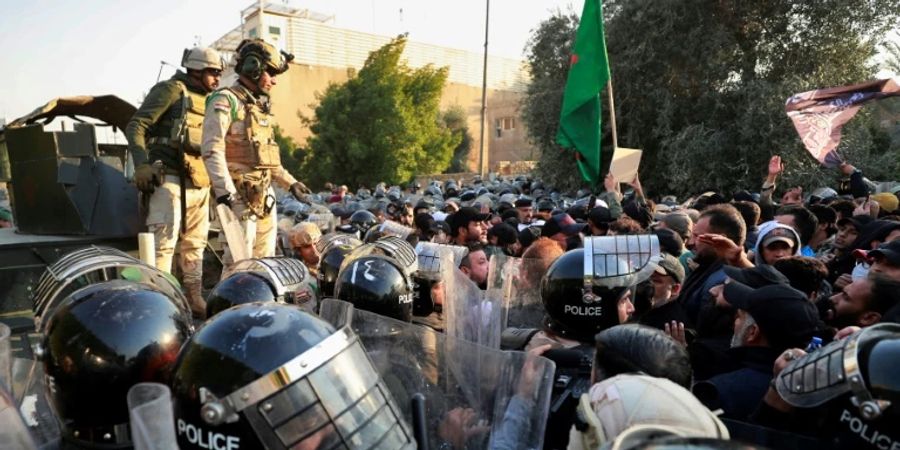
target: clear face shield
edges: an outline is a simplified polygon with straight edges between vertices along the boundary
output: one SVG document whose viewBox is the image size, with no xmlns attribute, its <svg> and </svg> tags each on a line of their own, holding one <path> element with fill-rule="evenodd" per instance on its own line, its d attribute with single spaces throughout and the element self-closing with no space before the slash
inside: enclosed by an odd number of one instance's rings
<svg viewBox="0 0 900 450">
<path fill-rule="evenodd" d="M 339 220 L 330 212 L 322 212 L 318 213 L 310 213 L 307 218 L 308 221 L 317 225 L 323 235 L 333 232 L 338 224 Z"/>
<path fill-rule="evenodd" d="M 847 393 L 851 393 L 851 401 L 858 409 L 861 416 L 867 420 L 877 419 L 890 404 L 889 400 L 875 399 L 865 383 L 859 358 L 861 348 L 873 341 L 896 336 L 900 331 L 900 324 L 888 323 L 881 323 L 866 328 L 840 341 L 834 341 L 790 363 L 776 378 L 775 385 L 779 395 L 787 402 L 796 407 L 809 408 L 818 406 Z"/>
<path fill-rule="evenodd" d="M 391 391 L 407 421 L 415 422 L 409 399 L 416 394 L 423 394 L 426 403 L 424 423 L 418 423 L 427 431 L 429 448 L 440 448 L 445 441 L 439 436 L 438 429 L 452 427 L 453 419 L 465 415 L 471 419 L 465 426 L 482 428 L 484 432 L 465 439 L 465 448 L 474 449 L 501 448 L 534 449 L 542 448 L 555 368 L 555 364 L 546 358 L 529 356 L 525 353 L 502 351 L 459 340 L 428 328 L 399 321 L 357 309 L 352 311 L 351 327 L 362 342 L 369 357 Z M 325 299 L 320 316 L 329 322 L 345 320 L 342 309 L 333 307 L 342 301 Z M 514 436 L 503 432 L 513 419 L 525 426 Z"/>
<path fill-rule="evenodd" d="M 496 254 L 491 257 L 486 294 L 488 298 L 496 298 L 500 300 L 502 306 L 501 321 L 503 329 L 510 328 L 541 328 L 545 313 L 545 309 L 542 303 L 540 287 L 541 281 L 548 268 L 551 261 L 544 261 L 534 258 L 520 258 L 512 257 L 502 254 Z"/>
<path fill-rule="evenodd" d="M 489 296 L 482 290 L 464 273 L 456 267 L 452 267 L 445 270 L 445 275 L 441 277 L 445 286 L 444 312 L 445 330 L 448 336 L 463 341 L 479 344 L 489 348 L 500 349 L 502 326 L 501 320 L 502 310 L 502 298 Z"/>
<path fill-rule="evenodd" d="M 302 261 L 293 258 L 283 257 L 268 257 L 243 260 L 234 264 L 223 273 L 221 279 L 224 279 L 238 272 L 252 272 L 263 276 L 274 287 L 277 300 L 290 304 L 297 305 L 306 311 L 314 314 L 318 305 L 318 300 L 314 285 L 315 281 Z"/>
<path fill-rule="evenodd" d="M 597 303 L 601 300 L 593 291 L 596 287 L 611 289 L 635 286 L 648 279 L 656 269 L 661 258 L 658 237 L 654 235 L 620 235 L 610 236 L 585 237 L 584 242 L 584 273 L 583 302 L 587 304 Z"/>
<path fill-rule="evenodd" d="M 413 276 L 416 283 L 416 295 L 414 299 L 414 307 L 413 314 L 419 316 L 426 316 L 435 311 L 436 305 L 444 305 L 447 291 L 444 281 L 446 274 L 450 274 L 453 268 L 457 267 L 467 252 L 466 247 L 439 244 L 428 242 L 419 242 L 415 247 L 418 268 Z"/>
<path fill-rule="evenodd" d="M 184 314 L 190 316 L 190 308 L 177 282 L 173 277 L 130 256 L 116 249 L 105 247 L 92 246 L 69 253 L 48 267 L 39 280 L 33 296 L 34 300 L 35 323 L 37 332 L 43 333 L 48 319 L 52 316 L 62 301 L 75 291 L 83 287 L 99 282 L 121 279 L 150 284 L 168 296 Z"/>
<path fill-rule="evenodd" d="M 346 321 L 352 318 L 352 306 L 342 302 L 336 305 L 323 305 L 323 312 L 333 319 L 337 330 L 312 348 L 293 358 L 278 368 L 223 397 L 217 398 L 203 387 L 199 388 L 202 420 L 212 426 L 236 422 L 242 417 L 248 422 L 263 448 L 272 449 L 301 448 L 305 449 L 360 448 L 374 444 L 380 448 L 413 449 L 415 445 L 412 434 L 391 394 L 367 355 L 361 340 Z"/>
</svg>

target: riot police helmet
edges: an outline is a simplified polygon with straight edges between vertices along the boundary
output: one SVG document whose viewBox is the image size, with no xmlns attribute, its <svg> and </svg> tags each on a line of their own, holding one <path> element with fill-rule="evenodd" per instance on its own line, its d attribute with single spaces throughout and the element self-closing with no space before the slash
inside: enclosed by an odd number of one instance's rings
<svg viewBox="0 0 900 450">
<path fill-rule="evenodd" d="M 409 243 L 395 236 L 387 236 L 375 242 L 363 245 L 355 250 L 343 261 L 335 287 L 335 297 L 353 304 L 357 308 L 408 322 L 412 317 L 412 307 L 415 287 L 411 276 L 417 269 L 417 259 L 415 250 Z"/>
<path fill-rule="evenodd" d="M 218 448 L 265 449 L 309 448 L 356 448 L 377 443 L 385 448 L 413 448 L 411 433 L 399 415 L 397 406 L 368 358 L 358 337 L 346 326 L 336 330 L 331 324 L 295 306 L 268 302 L 235 306 L 210 319 L 184 346 L 178 356 L 172 387 L 176 434 L 181 450 Z"/>
<path fill-rule="evenodd" d="M 320 255 L 320 259 L 317 274 L 320 294 L 324 297 L 332 297 L 334 294 L 335 283 L 343 261 L 348 254 L 355 248 L 363 244 L 361 241 L 352 235 L 339 232 L 323 236 L 315 245 Z"/>
<path fill-rule="evenodd" d="M 127 391 L 137 383 L 150 382 L 169 383 L 179 350 L 193 332 L 190 316 L 167 294 L 150 284 L 121 280 L 114 280 L 92 284 L 75 291 L 62 300 L 47 321 L 38 353 L 43 361 L 46 384 L 46 396 L 60 424 L 63 439 L 80 448 L 131 448 Z"/>
<path fill-rule="evenodd" d="M 257 302 L 273 302 L 277 299 L 273 286 L 261 274 L 250 272 L 237 272 L 221 280 L 213 289 L 207 299 L 207 318 L 211 318 L 218 313 L 236 305 Z"/>
<path fill-rule="evenodd" d="M 590 343 L 598 332 L 628 320 L 631 290 L 634 286 L 650 277 L 654 270 L 660 257 L 658 238 L 654 235 L 587 237 L 584 242 L 584 248 L 574 249 L 557 258 L 548 269 L 541 282 L 541 299 L 547 315 L 544 324 L 550 331 L 565 338 Z"/>
<path fill-rule="evenodd" d="M 370 228 L 378 223 L 376 216 L 371 212 L 367 210 L 357 210 L 349 217 L 349 224 L 354 226 L 357 230 L 360 236 L 364 236 Z"/>
</svg>

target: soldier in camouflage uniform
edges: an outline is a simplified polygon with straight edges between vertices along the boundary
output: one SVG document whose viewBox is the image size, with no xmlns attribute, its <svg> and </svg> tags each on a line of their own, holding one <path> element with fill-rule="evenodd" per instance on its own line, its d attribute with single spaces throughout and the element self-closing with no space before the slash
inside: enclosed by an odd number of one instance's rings
<svg viewBox="0 0 900 450">
<path fill-rule="evenodd" d="M 227 204 L 241 221 L 256 221 L 256 232 L 252 247 L 252 257 L 274 256 L 276 243 L 275 196 L 270 184 L 274 181 L 299 199 L 304 199 L 309 190 L 282 167 L 278 145 L 274 138 L 274 121 L 269 100 L 270 91 L 275 84 L 275 77 L 288 69 L 288 63 L 294 56 L 277 50 L 270 44 L 260 39 L 247 39 L 238 46 L 235 70 L 239 78 L 233 85 L 216 91 L 209 97 L 203 124 L 202 155 L 211 180 L 217 204 Z M 226 265 L 231 263 L 230 251 L 225 252 Z"/>
<path fill-rule="evenodd" d="M 200 156 L 202 127 L 207 95 L 217 88 L 223 67 L 221 58 L 215 50 L 207 48 L 193 48 L 184 52 L 182 64 L 187 73 L 179 71 L 170 79 L 156 84 L 150 91 L 124 131 L 135 166 L 134 182 L 137 188 L 149 197 L 146 225 L 155 236 L 157 269 L 171 273 L 173 256 L 176 244 L 180 242 L 179 262 L 183 273 L 182 283 L 195 317 L 205 317 L 205 303 L 202 297 L 202 261 L 209 229 L 209 178 Z"/>
</svg>

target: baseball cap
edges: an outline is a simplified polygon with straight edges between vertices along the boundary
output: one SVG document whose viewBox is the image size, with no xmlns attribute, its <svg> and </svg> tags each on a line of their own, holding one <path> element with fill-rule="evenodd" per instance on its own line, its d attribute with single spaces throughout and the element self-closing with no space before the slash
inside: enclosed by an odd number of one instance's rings
<svg viewBox="0 0 900 450">
<path fill-rule="evenodd" d="M 491 215 L 489 214 L 483 214 L 473 207 L 463 207 L 446 218 L 446 222 L 450 225 L 451 234 L 455 236 L 459 227 L 467 227 L 472 222 L 482 222 L 490 219 Z"/>
<path fill-rule="evenodd" d="M 661 258 L 657 265 L 656 272 L 662 275 L 666 275 L 670 276 L 678 282 L 679 284 L 684 282 L 685 276 L 685 270 L 677 258 L 667 253 L 660 253 Z"/>
<path fill-rule="evenodd" d="M 677 257 L 681 256 L 684 250 L 684 241 L 677 233 L 670 229 L 659 228 L 652 231 L 658 238 L 661 250 L 673 256 Z"/>
<path fill-rule="evenodd" d="M 892 193 L 888 192 L 882 192 L 871 196 L 870 199 L 878 203 L 881 210 L 886 212 L 891 213 L 898 209 L 898 205 L 900 205 L 900 201 L 897 196 Z"/>
<path fill-rule="evenodd" d="M 820 329 L 819 315 L 815 305 L 802 292 L 784 284 L 772 284 L 755 289 L 736 281 L 732 281 L 724 286 L 724 297 L 732 306 L 745 311 L 751 315 L 768 341 L 771 347 L 779 350 L 796 347 L 805 347 L 811 339 Z"/>
<path fill-rule="evenodd" d="M 871 216 L 867 215 L 858 215 L 851 217 L 847 218 L 847 217 L 841 219 L 836 222 L 836 225 L 839 227 L 845 226 L 847 224 L 851 224 L 856 228 L 858 232 L 862 230 L 864 226 L 871 222 L 873 220 Z"/>
<path fill-rule="evenodd" d="M 883 258 L 891 265 L 900 267 L 900 240 L 895 240 L 891 242 L 882 244 L 874 250 L 868 252 L 867 256 L 871 258 Z"/>
<path fill-rule="evenodd" d="M 606 224 L 615 220 L 612 216 L 608 208 L 603 206 L 597 206 L 592 208 L 588 214 L 588 219 L 596 226 L 600 226 Z"/>
<path fill-rule="evenodd" d="M 551 237 L 556 234 L 563 233 L 568 236 L 571 236 L 580 232 L 585 226 L 585 224 L 576 222 L 569 214 L 563 213 L 561 214 L 553 215 L 550 219 L 546 221 L 542 228 L 541 235 L 547 237 Z"/>
<path fill-rule="evenodd" d="M 525 196 L 522 196 L 515 200 L 514 205 L 516 207 L 528 207 L 532 206 L 533 202 L 533 199 L 529 197 Z"/>
<path fill-rule="evenodd" d="M 513 244 L 517 241 L 517 230 L 511 225 L 504 223 L 500 223 L 493 226 L 488 230 L 488 238 L 495 236 L 498 238 L 497 245 L 503 246 Z"/>
<path fill-rule="evenodd" d="M 635 426 L 664 426 L 679 430 L 679 434 L 698 437 L 729 438 L 729 433 L 725 425 L 688 390 L 668 379 L 636 374 L 623 374 L 602 381 L 592 386 L 587 394 L 581 397 L 579 409 L 593 411 L 594 415 L 586 414 L 589 428 L 588 432 L 594 434 L 597 443 L 604 444 L 612 442 L 624 431 Z"/>
<path fill-rule="evenodd" d="M 664 223 L 666 228 L 671 229 L 680 236 L 683 240 L 687 240 L 690 236 L 690 228 L 692 223 L 691 219 L 687 214 L 679 212 L 668 214 L 660 219 L 660 222 Z"/>
<path fill-rule="evenodd" d="M 776 242 L 783 242 L 790 246 L 793 250 L 799 248 L 799 243 L 794 233 L 787 228 L 781 227 L 775 227 L 765 235 L 760 246 L 764 248 Z"/>
<path fill-rule="evenodd" d="M 765 264 L 747 268 L 740 268 L 732 266 L 724 266 L 723 270 L 726 275 L 733 280 L 753 288 L 759 288 L 765 286 L 776 284 L 789 285 L 788 278 L 772 266 Z"/>
<path fill-rule="evenodd" d="M 291 246 L 296 248 L 297 247 L 315 244 L 322 236 L 320 229 L 316 224 L 309 222 L 302 222 L 297 224 L 291 229 L 290 238 Z"/>
</svg>

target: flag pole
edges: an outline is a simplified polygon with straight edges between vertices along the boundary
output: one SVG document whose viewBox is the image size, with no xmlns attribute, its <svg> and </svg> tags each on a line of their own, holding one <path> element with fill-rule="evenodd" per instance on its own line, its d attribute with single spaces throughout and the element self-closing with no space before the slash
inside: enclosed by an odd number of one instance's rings
<svg viewBox="0 0 900 450">
<path fill-rule="evenodd" d="M 617 147 L 618 149 L 617 136 L 617 132 L 615 114 L 614 99 L 613 92 L 613 88 L 610 75 L 607 85 L 609 106 L 610 121 L 610 125 L 612 134 L 614 152 Z"/>
</svg>

